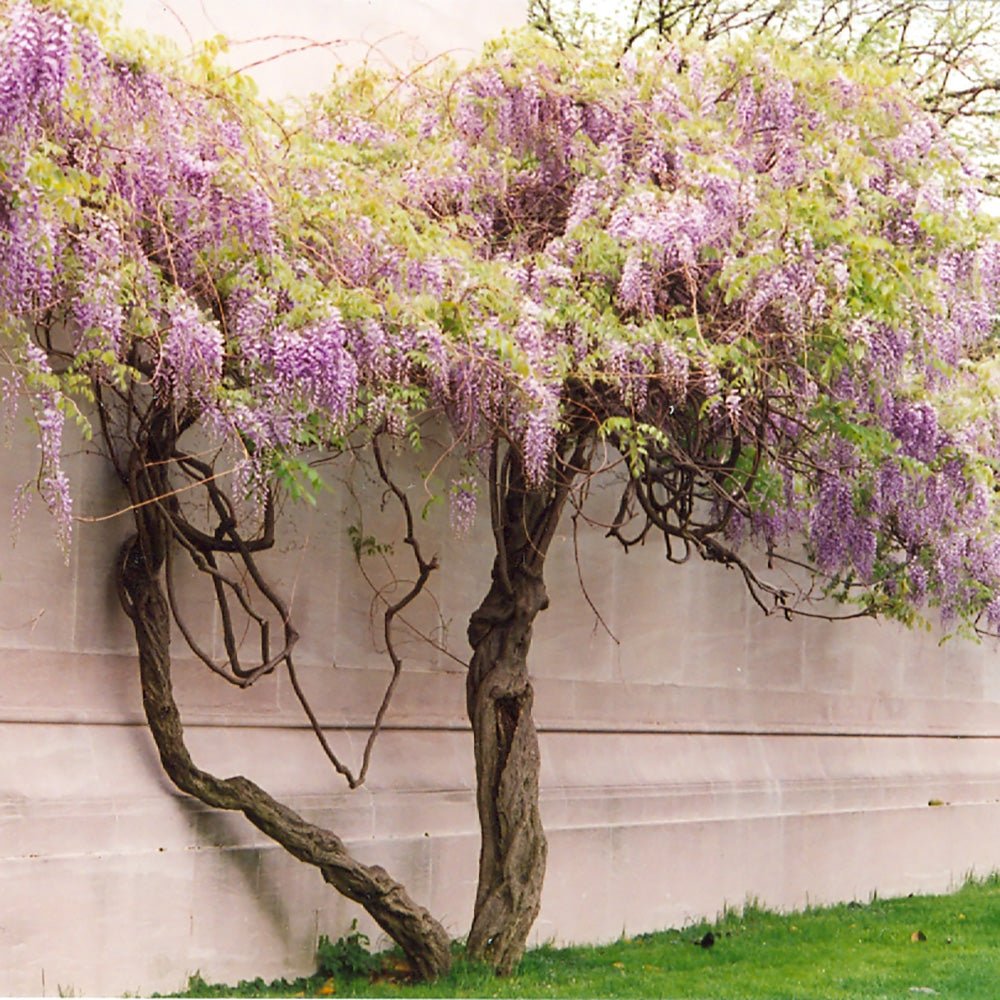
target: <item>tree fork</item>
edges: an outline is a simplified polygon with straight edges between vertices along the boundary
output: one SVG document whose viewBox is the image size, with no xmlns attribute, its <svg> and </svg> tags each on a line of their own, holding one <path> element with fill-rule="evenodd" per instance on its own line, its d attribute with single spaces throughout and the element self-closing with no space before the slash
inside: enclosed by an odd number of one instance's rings
<svg viewBox="0 0 1000 1000">
<path fill-rule="evenodd" d="M 402 949 L 420 978 L 434 979 L 447 972 L 451 964 L 450 939 L 443 926 L 380 866 L 365 866 L 352 857 L 336 834 L 310 823 L 242 775 L 221 779 L 195 766 L 184 741 L 182 721 L 172 691 L 170 652 L 170 612 L 159 578 L 167 540 L 158 518 L 147 510 L 138 520 L 141 536 L 133 536 L 123 549 L 119 569 L 120 594 L 124 610 L 132 621 L 138 649 L 144 711 L 166 773 L 179 789 L 213 807 L 242 812 L 250 822 L 297 858 L 320 869 L 323 879 L 348 898 L 360 904 Z"/>
</svg>

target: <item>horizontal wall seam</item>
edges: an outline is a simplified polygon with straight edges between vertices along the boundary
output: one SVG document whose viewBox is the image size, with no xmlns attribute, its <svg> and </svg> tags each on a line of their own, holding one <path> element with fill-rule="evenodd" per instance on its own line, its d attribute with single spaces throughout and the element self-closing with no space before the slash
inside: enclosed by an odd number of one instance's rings
<svg viewBox="0 0 1000 1000">
<path fill-rule="evenodd" d="M 708 815 L 687 815 L 629 819 L 604 822 L 546 822 L 546 834 L 550 837 L 563 833 L 600 832 L 611 834 L 617 831 L 658 827 L 697 826 L 768 822 L 806 818 L 832 818 L 851 815 L 860 816 L 895 813 L 910 813 L 919 814 L 942 813 L 949 809 L 999 809 L 1000 803 L 996 800 L 979 802 L 962 802 L 931 810 L 917 805 L 875 805 L 859 808 L 784 810 Z M 182 855 L 211 853 L 282 852 L 284 848 L 268 840 L 235 843 L 113 849 L 0 855 L 0 864 L 40 862 L 48 863 L 85 858 L 110 863 L 122 858 L 149 855 Z M 364 837 L 344 837 L 343 842 L 352 849 L 366 849 L 376 844 L 425 843 L 429 837 L 424 833 Z M 445 838 L 479 837 L 478 827 L 470 826 L 465 829 L 436 832 L 431 838 L 441 836 Z"/>
<path fill-rule="evenodd" d="M 779 789 L 837 789 L 843 787 L 876 787 L 883 790 L 920 788 L 945 781 L 965 785 L 1000 784 L 1000 761 L 996 773 L 984 776 L 962 772 L 921 772 L 889 775 L 879 773 L 818 775 L 804 777 L 769 774 L 759 777 L 737 777 L 643 781 L 609 784 L 559 783 L 544 781 L 540 791 L 542 798 L 609 799 L 651 798 L 658 795 L 675 796 L 679 792 L 700 794 L 704 792 L 727 793 L 745 790 L 772 791 Z M 331 800 L 343 796 L 345 801 L 336 803 L 338 809 L 352 802 L 365 802 L 364 808 L 377 799 L 388 801 L 416 796 L 425 797 L 474 796 L 474 788 L 466 785 L 444 785 L 406 788 L 365 785 L 358 788 L 338 791 L 308 792 L 284 791 L 288 801 L 298 803 L 297 808 L 329 808 Z M 203 804 L 172 787 L 138 797 L 128 794 L 124 799 L 113 797 L 82 797 L 73 799 L 17 796 L 0 793 L 0 819 L 5 805 L 62 802 L 69 801 L 124 817 L 142 812 L 145 804 L 162 802 L 171 798 L 190 803 L 194 810 L 224 814 L 228 811 Z"/>
<path fill-rule="evenodd" d="M 749 778 L 714 781 L 694 780 L 661 781 L 630 785 L 542 785 L 539 798 L 545 810 L 613 804 L 619 810 L 637 802 L 650 806 L 709 798 L 726 801 L 749 796 L 787 802 L 819 792 L 832 796 L 875 790 L 884 794 L 911 795 L 915 801 L 880 802 L 871 800 L 858 807 L 845 805 L 833 811 L 865 811 L 880 808 L 928 808 L 928 796 L 935 790 L 948 795 L 947 801 L 935 796 L 935 807 L 1000 803 L 1000 778 L 950 773 L 888 777 L 881 775 L 820 778 Z M 127 825 L 180 800 L 197 815 L 227 815 L 226 811 L 205 805 L 171 789 L 163 795 L 121 800 L 100 798 L 65 800 L 0 796 L 0 823 L 104 816 Z M 286 792 L 285 799 L 292 808 L 317 820 L 325 814 L 379 817 L 380 813 L 391 815 L 408 799 L 418 796 L 422 802 L 449 811 L 453 806 L 475 802 L 473 788 L 452 786 L 389 790 L 365 788 L 328 794 Z"/>
<path fill-rule="evenodd" d="M 707 727 L 689 726 L 606 726 L 566 725 L 541 723 L 536 726 L 539 735 L 576 735 L 621 736 L 637 735 L 730 737 L 835 738 L 967 740 L 1000 740 L 1000 731 L 904 730 L 868 728 L 833 728 L 726 726 Z M 0 725 L 53 725 L 146 728 L 145 719 L 40 715 L 27 718 L 22 715 L 0 715 Z M 306 723 L 264 719 L 223 720 L 207 717 L 184 720 L 184 728 L 197 729 L 279 730 L 311 732 L 311 727 Z M 384 732 L 412 732 L 471 733 L 470 725 L 461 723 L 384 723 L 380 729 Z M 320 723 L 325 732 L 370 732 L 372 727 L 367 723 Z"/>
</svg>

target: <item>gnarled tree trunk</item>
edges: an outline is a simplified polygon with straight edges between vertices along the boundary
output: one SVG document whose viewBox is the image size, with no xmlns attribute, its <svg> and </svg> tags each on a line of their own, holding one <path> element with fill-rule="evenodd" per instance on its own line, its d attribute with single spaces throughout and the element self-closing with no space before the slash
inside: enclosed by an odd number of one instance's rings
<svg viewBox="0 0 1000 1000">
<path fill-rule="evenodd" d="M 523 955 L 529 931 L 539 912 L 547 850 L 539 808 L 540 751 L 532 714 L 533 694 L 527 663 L 534 620 L 549 605 L 543 579 L 544 561 L 575 477 L 588 467 L 590 438 L 569 439 L 556 461 L 552 480 L 543 487 L 532 488 L 527 482 L 521 456 L 509 449 L 501 463 L 495 448 L 490 474 L 491 514 L 497 550 L 489 593 L 470 619 L 468 634 L 473 653 L 467 678 L 467 708 L 474 735 L 478 809 L 482 838 L 475 912 L 468 942 L 469 956 L 491 963 L 499 974 L 510 974 Z"/>
<path fill-rule="evenodd" d="M 474 650 L 467 681 L 468 711 L 474 735 L 478 807 L 482 839 L 475 913 L 467 949 L 472 956 L 489 961 L 502 974 L 510 973 L 523 954 L 528 934 L 539 910 L 547 848 L 538 806 L 540 755 L 532 714 L 533 692 L 526 667 L 533 621 L 546 604 L 543 581 L 516 575 L 514 595 L 495 585 L 472 618 L 468 634 Z"/>
<path fill-rule="evenodd" d="M 351 856 L 340 839 L 331 832 L 308 822 L 244 776 L 220 778 L 195 766 L 185 744 L 181 718 L 172 693 L 170 652 L 170 611 L 159 578 L 167 540 L 157 515 L 148 508 L 135 514 L 140 531 L 124 548 L 119 571 L 122 603 L 133 624 L 138 650 L 144 710 L 165 771 L 179 789 L 216 808 L 241 811 L 254 825 L 297 858 L 318 868 L 326 881 L 344 895 L 362 905 L 391 938 L 401 946 L 417 974 L 430 980 L 446 972 L 451 964 L 449 936 L 442 926 L 380 867 L 363 865 Z"/>
</svg>

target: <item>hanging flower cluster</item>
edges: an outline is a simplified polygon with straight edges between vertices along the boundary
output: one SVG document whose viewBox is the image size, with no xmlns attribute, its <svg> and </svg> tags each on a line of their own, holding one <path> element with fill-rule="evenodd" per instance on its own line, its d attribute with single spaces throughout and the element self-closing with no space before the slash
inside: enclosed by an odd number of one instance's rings
<svg viewBox="0 0 1000 1000">
<path fill-rule="evenodd" d="M 992 474 L 998 454 L 996 396 L 983 382 L 994 341 L 1000 285 L 996 264 L 1000 246 L 979 217 L 975 180 L 936 126 L 900 93 L 884 89 L 874 68 L 847 70 L 782 53 L 736 48 L 714 62 L 694 48 L 651 53 L 623 65 L 510 45 L 467 73 L 436 120 L 447 143 L 409 173 L 413 206 L 447 221 L 483 260 L 517 273 L 522 321 L 509 327 L 515 358 L 502 391 L 530 473 L 542 479 L 567 413 L 578 412 L 582 384 L 587 409 L 618 442 L 643 438 L 633 476 L 676 491 L 679 462 L 710 480 L 727 449 L 750 450 L 759 462 L 754 478 L 689 492 L 714 501 L 731 540 L 750 534 L 770 548 L 803 533 L 814 563 L 843 597 L 862 584 L 866 598 L 905 618 L 931 594 L 948 619 L 985 611 L 994 629 L 1000 580 Z M 478 371 L 491 373 L 492 343 L 480 335 Z"/>
<path fill-rule="evenodd" d="M 1000 285 L 1000 247 L 977 214 L 976 182 L 934 123 L 870 67 L 843 68 L 756 44 L 709 57 L 694 45 L 641 53 L 618 64 L 602 53 L 562 53 L 534 38 L 508 37 L 469 69 L 399 82 L 347 81 L 293 122 L 258 114 L 239 87 L 183 78 L 107 51 L 99 35 L 44 5 L 21 2 L 0 27 L 0 314 L 6 361 L 21 377 L 4 378 L 5 392 L 31 392 L 42 444 L 39 491 L 68 532 L 69 492 L 59 460 L 62 400 L 85 386 L 115 385 L 238 446 L 245 458 L 244 482 L 265 485 L 286 455 L 340 444 L 357 431 L 405 432 L 428 409 L 444 414 L 471 469 L 494 434 L 519 449 L 530 488 L 546 489 L 566 433 L 604 436 L 623 454 L 634 489 L 667 510 L 662 528 L 693 535 L 698 505 L 713 508 L 697 530 L 774 546 L 802 534 L 813 562 L 845 596 L 859 583 L 875 608 L 905 617 L 930 600 L 955 617 L 1000 619 L 1000 527 L 992 497 L 1000 437 L 993 344 Z M 475 513 L 475 489 L 465 478 L 453 492 L 453 518 L 464 528 Z"/>
</svg>

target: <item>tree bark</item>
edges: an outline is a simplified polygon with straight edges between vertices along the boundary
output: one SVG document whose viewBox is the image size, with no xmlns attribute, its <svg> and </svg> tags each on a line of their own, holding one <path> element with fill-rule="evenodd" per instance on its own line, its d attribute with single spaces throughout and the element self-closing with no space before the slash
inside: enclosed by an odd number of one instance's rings
<svg viewBox="0 0 1000 1000">
<path fill-rule="evenodd" d="M 299 859 L 318 868 L 326 882 L 363 907 L 403 950 L 416 973 L 423 978 L 433 979 L 447 972 L 451 965 L 450 940 L 444 928 L 379 866 L 365 866 L 350 856 L 342 841 L 331 832 L 308 822 L 244 776 L 220 778 L 195 766 L 184 741 L 182 721 L 172 693 L 170 653 L 170 612 L 159 578 L 167 538 L 148 510 L 138 520 L 142 539 L 135 537 L 124 548 L 118 573 L 123 606 L 133 623 L 138 649 L 143 701 L 146 717 L 166 773 L 179 789 L 216 808 L 241 811 L 251 823 Z"/>
<path fill-rule="evenodd" d="M 489 479 L 492 524 L 497 551 L 489 593 L 470 619 L 468 636 L 473 652 L 467 677 L 467 708 L 474 736 L 478 808 L 482 839 L 474 917 L 468 941 L 469 957 L 489 962 L 501 976 L 511 973 L 524 954 L 528 933 L 539 912 L 548 849 L 539 811 L 540 751 L 532 714 L 533 694 L 527 663 L 534 620 L 549 604 L 543 580 L 544 562 L 574 480 L 589 467 L 591 439 L 584 433 L 577 438 L 568 434 L 557 454 L 549 483 L 536 489 L 528 484 L 521 456 L 511 448 L 500 462 L 499 443 L 494 446 Z"/>
<path fill-rule="evenodd" d="M 527 659 L 534 619 L 547 603 L 541 578 L 526 578 L 515 575 L 513 596 L 496 583 L 470 621 L 469 638 L 474 650 L 467 681 L 467 705 L 474 736 L 478 807 L 482 841 L 474 918 L 468 941 L 469 956 L 490 962 L 499 974 L 508 975 L 522 958 L 530 928 L 538 915 L 547 851 L 538 804 L 540 757 L 537 736 L 532 716 L 533 690 L 528 676 Z"/>
</svg>

